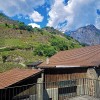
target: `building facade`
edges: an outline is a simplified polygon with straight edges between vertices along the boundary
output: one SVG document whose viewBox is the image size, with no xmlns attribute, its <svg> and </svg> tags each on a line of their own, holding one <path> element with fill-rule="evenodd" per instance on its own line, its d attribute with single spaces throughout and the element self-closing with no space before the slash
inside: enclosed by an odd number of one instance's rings
<svg viewBox="0 0 100 100">
<path fill-rule="evenodd" d="M 95 95 L 96 92 L 95 87 L 95 86 L 97 83 L 90 80 L 90 82 L 89 80 L 90 85 L 88 89 L 87 82 L 86 80 L 80 80 L 83 79 L 98 79 L 99 75 L 100 75 L 99 72 L 100 66 L 99 68 L 100 62 L 100 45 L 96 45 L 98 46 L 92 46 L 80 48 L 71 50 L 61 51 L 56 54 L 38 66 L 39 68 L 44 69 L 44 82 L 47 83 L 52 82 L 56 82 L 58 83 L 54 85 L 50 84 L 45 84 L 45 88 L 48 92 L 49 96 L 50 95 L 49 91 L 52 91 L 53 88 L 55 88 L 55 90 L 58 94 L 55 99 L 52 96 L 53 100 L 58 100 L 57 98 L 61 98 L 62 95 L 68 94 L 79 95 L 81 91 L 81 95 L 82 93 L 84 88 L 87 92 L 88 90 L 91 95 Z M 78 84 L 87 84 L 83 87 L 82 87 Z M 74 84 L 74 86 L 70 86 L 70 84 Z M 72 91 L 67 91 L 68 89 Z M 74 81 L 69 81 L 72 80 Z"/>
</svg>

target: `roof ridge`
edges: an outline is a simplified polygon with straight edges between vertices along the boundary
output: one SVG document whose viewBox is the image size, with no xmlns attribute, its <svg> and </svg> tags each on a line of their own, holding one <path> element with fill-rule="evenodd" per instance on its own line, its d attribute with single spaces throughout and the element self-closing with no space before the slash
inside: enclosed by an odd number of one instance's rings
<svg viewBox="0 0 100 100">
<path fill-rule="evenodd" d="M 75 49 L 69 50 L 61 51 L 56 54 L 49 59 L 50 63 L 48 64 L 45 63 L 47 62 L 44 62 L 38 66 L 41 68 L 44 66 L 45 68 L 52 67 L 57 66 L 55 65 L 67 64 L 72 65 L 76 64 L 79 65 L 83 65 L 83 64 L 87 66 L 88 65 L 93 66 L 98 65 L 96 63 L 94 64 L 93 62 L 98 62 L 99 59 L 100 61 L 100 56 L 98 56 L 96 59 L 96 55 L 99 55 L 100 55 L 100 45 L 96 45 L 92 46 L 89 46 Z M 88 59 L 88 63 L 87 60 L 86 59 Z"/>
</svg>

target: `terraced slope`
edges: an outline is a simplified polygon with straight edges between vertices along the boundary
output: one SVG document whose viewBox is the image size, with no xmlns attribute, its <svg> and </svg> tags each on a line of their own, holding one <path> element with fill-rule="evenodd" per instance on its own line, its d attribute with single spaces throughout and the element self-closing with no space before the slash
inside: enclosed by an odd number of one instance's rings
<svg viewBox="0 0 100 100">
<path fill-rule="evenodd" d="M 54 29 L 49 31 L 44 28 L 42 29 L 37 28 L 33 28 L 29 26 L 28 26 L 21 22 L 17 22 L 12 20 L 5 16 L 1 15 L 0 24 L 0 72 L 2 72 L 6 70 L 8 70 L 15 67 L 25 68 L 28 63 L 40 60 L 44 61 L 47 57 L 49 57 L 53 55 L 59 51 L 61 51 L 69 49 L 78 48 L 83 46 L 80 43 L 68 36 L 66 36 L 62 33 L 60 31 L 58 35 L 58 30 L 56 30 Z M 50 29 L 52 29 L 51 27 Z"/>
</svg>

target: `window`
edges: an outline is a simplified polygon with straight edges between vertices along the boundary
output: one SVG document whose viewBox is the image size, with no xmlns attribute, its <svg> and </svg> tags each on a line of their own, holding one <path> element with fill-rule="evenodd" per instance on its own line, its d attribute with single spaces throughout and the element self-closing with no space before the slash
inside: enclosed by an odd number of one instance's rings
<svg viewBox="0 0 100 100">
<path fill-rule="evenodd" d="M 76 86 L 76 80 L 69 80 L 65 81 L 62 81 L 58 82 L 58 86 L 61 87 L 67 87 Z"/>
<path fill-rule="evenodd" d="M 71 87 L 67 87 L 59 88 L 58 91 L 59 95 L 71 93 L 75 93 L 77 88 L 77 86 L 73 86 Z"/>
<path fill-rule="evenodd" d="M 65 95 L 66 93 L 66 95 L 70 93 L 76 93 L 77 86 L 76 85 L 76 80 L 69 80 L 65 81 L 62 81 L 58 82 L 59 89 L 58 90 L 59 95 Z"/>
</svg>

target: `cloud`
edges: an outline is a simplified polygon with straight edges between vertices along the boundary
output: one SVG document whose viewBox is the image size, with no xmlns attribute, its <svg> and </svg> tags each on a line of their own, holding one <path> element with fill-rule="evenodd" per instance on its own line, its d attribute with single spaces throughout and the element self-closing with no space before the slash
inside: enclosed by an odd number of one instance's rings
<svg viewBox="0 0 100 100">
<path fill-rule="evenodd" d="M 48 16 L 49 16 L 47 26 L 53 26 L 53 27 L 63 31 L 69 30 L 73 30 L 78 28 L 79 27 L 89 24 L 91 24 L 98 25 L 98 24 L 100 21 L 99 22 L 97 21 L 100 20 L 100 18 L 98 19 L 97 14 L 97 9 L 100 9 L 100 0 L 95 0 L 97 1 L 93 0 L 69 0 L 67 3 L 67 5 L 64 4 L 64 0 L 55 0 L 54 4 L 51 6 L 51 10 L 49 11 Z M 64 24 L 62 24 L 63 22 Z M 63 27 L 61 26 L 63 25 Z"/>
<path fill-rule="evenodd" d="M 13 16 L 22 14 L 23 16 L 30 15 L 33 13 L 34 9 L 44 4 L 45 2 L 45 0 L 4 0 L 6 1 L 0 0 L 0 10 L 8 16 L 13 17 Z"/>
<path fill-rule="evenodd" d="M 20 17 L 18 18 L 23 18 L 27 19 L 27 18 L 31 19 L 32 22 L 42 22 L 45 16 L 41 15 L 40 13 L 36 11 L 36 7 L 37 8 L 43 5 L 44 5 L 47 7 L 46 9 L 48 13 L 48 21 L 47 26 L 53 26 L 53 27 L 63 31 L 69 30 L 73 30 L 78 28 L 79 27 L 89 24 L 93 24 L 98 28 L 100 28 L 100 14 L 97 14 L 97 10 L 96 12 L 97 8 L 99 13 L 100 9 L 100 0 L 4 0 L 0 0 L 0 11 L 1 11 L 7 15 L 7 16 L 12 17 L 16 15 Z M 46 3 L 48 5 L 45 5 Z M 41 10 L 43 8 L 39 9 Z"/>
<path fill-rule="evenodd" d="M 99 29 L 100 29 L 100 15 L 98 15 L 95 22 L 95 26 Z"/>
<path fill-rule="evenodd" d="M 29 23 L 31 24 L 27 24 L 33 27 L 34 28 L 35 27 L 40 28 L 40 25 L 39 25 L 35 23 Z"/>
<path fill-rule="evenodd" d="M 43 18 L 43 16 L 36 11 L 35 11 L 30 15 L 30 19 L 34 21 L 35 22 L 42 22 Z"/>
</svg>

